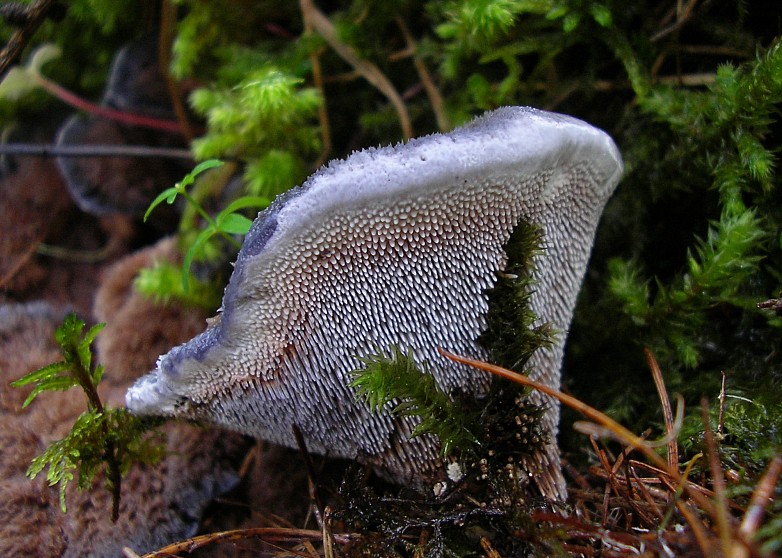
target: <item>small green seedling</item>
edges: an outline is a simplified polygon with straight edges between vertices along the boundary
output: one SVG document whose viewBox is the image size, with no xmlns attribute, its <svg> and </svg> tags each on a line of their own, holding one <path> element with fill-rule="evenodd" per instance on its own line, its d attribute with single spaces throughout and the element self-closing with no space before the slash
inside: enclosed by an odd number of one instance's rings
<svg viewBox="0 0 782 558">
<path fill-rule="evenodd" d="M 195 182 L 195 178 L 206 171 L 224 165 L 222 161 L 211 159 L 200 163 L 178 183 L 174 186 L 163 191 L 152 201 L 144 216 L 145 222 L 154 209 L 162 203 L 173 204 L 177 196 L 181 196 L 194 208 L 208 225 L 200 232 L 188 249 L 184 257 L 182 269 L 182 282 L 185 292 L 189 292 L 189 271 L 195 257 L 198 253 L 213 236 L 219 235 L 224 238 L 238 250 L 242 245 L 231 235 L 246 235 L 252 224 L 252 220 L 238 212 L 249 207 L 262 208 L 268 206 L 269 200 L 259 196 L 242 196 L 231 203 L 221 211 L 213 218 L 206 211 L 186 189 Z"/>
</svg>

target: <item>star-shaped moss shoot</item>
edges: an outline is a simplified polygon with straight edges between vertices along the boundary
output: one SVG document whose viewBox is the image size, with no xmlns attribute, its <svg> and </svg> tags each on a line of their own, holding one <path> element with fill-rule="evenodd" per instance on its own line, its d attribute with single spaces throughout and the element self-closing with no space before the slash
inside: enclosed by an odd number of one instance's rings
<svg viewBox="0 0 782 558">
<path fill-rule="evenodd" d="M 436 348 L 481 359 L 492 358 L 485 337 L 489 324 L 489 293 L 505 273 L 510 259 L 506 247 L 519 224 L 533 225 L 542 237 L 542 248 L 529 254 L 535 270 L 528 301 L 540 324 L 547 323 L 558 333 L 553 343 L 536 351 L 527 363 L 529 373 L 553 386 L 558 386 L 563 347 L 599 217 L 621 174 L 621 158 L 612 140 L 603 132 L 574 118 L 527 108 L 509 107 L 495 110 L 454 131 L 416 139 L 399 146 L 363 150 L 318 171 L 300 187 L 280 197 L 256 219 L 237 258 L 219 316 L 205 332 L 161 357 L 155 370 L 138 381 L 127 394 L 127 406 L 136 413 L 169 415 L 207 421 L 288 446 L 297 445 L 291 427 L 298 426 L 310 451 L 358 459 L 376 465 L 391 478 L 401 482 L 420 482 L 429 478 L 438 461 L 439 446 L 435 436 L 410 437 L 417 417 L 372 412 L 350 384 L 363 358 L 397 348 L 425 364 L 442 391 L 483 396 L 491 381 L 484 373 L 442 358 Z M 539 488 L 548 496 L 562 496 L 563 488 L 554 439 L 559 407 L 540 396 L 532 396 L 548 406 L 543 422 L 552 440 L 535 461 Z"/>
</svg>

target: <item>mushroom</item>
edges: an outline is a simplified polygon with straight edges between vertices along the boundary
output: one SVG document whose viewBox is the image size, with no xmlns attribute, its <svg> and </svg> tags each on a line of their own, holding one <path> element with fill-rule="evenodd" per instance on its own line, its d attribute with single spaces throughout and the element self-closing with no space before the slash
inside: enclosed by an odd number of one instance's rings
<svg viewBox="0 0 782 558">
<path fill-rule="evenodd" d="M 119 156 L 80 156 L 76 157 L 57 157 L 58 164 L 72 198 L 82 211 L 98 216 L 124 214 L 140 217 L 158 192 L 173 183 L 184 173 L 183 164 L 163 159 L 143 159 Z M 158 53 L 157 40 L 149 35 L 133 41 L 119 50 L 112 62 L 108 84 L 100 106 L 116 109 L 139 116 L 172 120 L 174 114 L 165 80 L 158 67 Z M 58 131 L 57 146 L 110 145 L 181 147 L 183 142 L 181 135 L 121 123 L 98 116 L 76 114 L 67 119 Z M 176 213 L 172 210 L 168 210 L 169 221 Z"/>
<path fill-rule="evenodd" d="M 480 359 L 489 356 L 477 340 L 487 326 L 488 290 L 496 283 L 509 258 L 503 248 L 520 222 L 530 223 L 542 230 L 544 249 L 535 256 L 535 286 L 529 301 L 540 322 L 549 322 L 559 334 L 551 346 L 539 349 L 528 363 L 533 376 L 557 388 L 564 343 L 602 209 L 623 172 L 618 150 L 607 134 L 577 119 L 525 107 L 506 107 L 495 110 L 454 131 L 415 139 L 403 145 L 359 151 L 318 171 L 300 187 L 281 196 L 256 219 L 238 255 L 219 316 L 201 335 L 161 356 L 154 371 L 140 379 L 127 393 L 126 404 L 132 412 L 200 419 L 284 445 L 295 446 L 292 424 L 298 427 L 311 451 L 361 460 L 378 466 L 392 479 L 405 483 L 428 476 L 437 455 L 436 442 L 427 437 L 409 438 L 414 419 L 372 414 L 350 386 L 351 371 L 362 367 L 359 358 L 396 347 L 413 352 L 418 363 L 426 361 L 441 389 L 485 394 L 489 381 L 483 373 L 444 359 L 436 348 Z M 545 496 L 565 496 L 556 446 L 552 441 L 535 460 L 537 485 Z M 556 435 L 559 407 L 548 400 L 544 426 Z"/>
</svg>

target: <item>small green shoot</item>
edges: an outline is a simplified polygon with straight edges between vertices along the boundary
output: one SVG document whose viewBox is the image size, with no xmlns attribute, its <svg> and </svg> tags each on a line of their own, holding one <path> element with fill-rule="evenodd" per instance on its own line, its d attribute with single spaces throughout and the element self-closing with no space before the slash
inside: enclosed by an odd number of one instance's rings
<svg viewBox="0 0 782 558">
<path fill-rule="evenodd" d="M 87 410 L 79 416 L 66 437 L 53 443 L 40 455 L 33 459 L 26 476 L 33 479 L 47 467 L 47 480 L 50 486 L 59 485 L 59 499 L 62 512 L 66 511 L 66 489 L 78 470 L 78 488 L 83 489 L 89 487 L 99 472 L 106 468 L 106 485 L 113 495 L 112 520 L 118 519 L 122 475 L 126 473 L 134 462 L 154 463 L 163 457 L 163 449 L 159 435 L 148 437 L 148 423 L 122 409 L 106 409 L 98 394 L 97 387 L 105 372 L 102 365 L 92 366 L 92 343 L 106 324 L 98 324 L 83 333 L 85 323 L 71 312 L 56 331 L 55 338 L 62 351 L 63 360 L 34 371 L 11 383 L 16 388 L 32 385 L 33 389 L 22 405 L 27 408 L 40 394 L 49 391 L 64 391 L 74 387 L 80 387 L 87 397 Z"/>
<path fill-rule="evenodd" d="M 43 44 L 36 48 L 30 56 L 27 64 L 23 66 L 15 66 L 10 68 L 0 83 L 0 98 L 6 98 L 12 100 L 18 100 L 37 88 L 42 87 L 41 83 L 43 79 L 41 72 L 43 65 L 61 56 L 61 49 L 53 44 Z"/>
<path fill-rule="evenodd" d="M 24 409 L 43 391 L 64 391 L 74 387 L 82 387 L 88 398 L 88 403 L 91 408 L 103 409 L 97 393 L 93 388 L 101 381 L 104 371 L 102 364 L 92 368 L 91 344 L 106 324 L 97 324 L 91 328 L 80 338 L 85 323 L 71 313 L 66 318 L 63 324 L 56 330 L 55 338 L 63 353 L 64 360 L 49 365 L 30 373 L 10 384 L 15 388 L 35 384 L 35 386 L 22 405 Z"/>
<path fill-rule="evenodd" d="M 252 220 L 238 212 L 249 207 L 262 208 L 268 206 L 269 200 L 259 196 L 243 196 L 233 201 L 213 218 L 207 212 L 186 189 L 190 185 L 194 184 L 196 177 L 208 170 L 222 166 L 223 162 L 218 160 L 210 159 L 200 163 L 178 183 L 174 187 L 168 188 L 159 194 L 151 203 L 144 216 L 145 222 L 154 209 L 165 201 L 169 205 L 174 203 L 177 196 L 182 196 L 197 212 L 208 225 L 201 230 L 185 254 L 182 267 L 182 284 L 185 292 L 189 292 L 189 283 L 190 269 L 193 261 L 209 240 L 216 235 L 220 235 L 238 250 L 242 245 L 231 235 L 246 235 L 252 224 Z"/>
<path fill-rule="evenodd" d="M 164 201 L 170 205 L 174 203 L 177 195 L 181 195 L 199 211 L 204 219 L 208 221 L 212 219 L 191 196 L 185 189 L 194 183 L 197 176 L 210 169 L 222 166 L 224 162 L 212 159 L 200 163 L 178 183 L 160 193 L 151 203 L 144 215 L 143 221 L 146 222 L 152 211 Z"/>
<path fill-rule="evenodd" d="M 437 436 L 441 442 L 440 451 L 442 457 L 446 457 L 455 451 L 464 452 L 468 451 L 478 443 L 477 435 L 471 431 L 469 427 L 478 424 L 477 417 L 472 417 L 457 400 L 453 400 L 438 387 L 433 376 L 425 370 L 421 370 L 415 362 L 412 348 L 406 354 L 396 347 L 392 347 L 390 358 L 380 353 L 361 359 L 366 368 L 354 372 L 354 378 L 350 385 L 357 389 L 358 396 L 364 400 L 373 412 L 380 412 L 385 405 L 395 400 L 399 401 L 391 411 L 395 415 L 421 418 L 421 422 L 413 430 L 412 437 L 430 434 Z"/>
</svg>

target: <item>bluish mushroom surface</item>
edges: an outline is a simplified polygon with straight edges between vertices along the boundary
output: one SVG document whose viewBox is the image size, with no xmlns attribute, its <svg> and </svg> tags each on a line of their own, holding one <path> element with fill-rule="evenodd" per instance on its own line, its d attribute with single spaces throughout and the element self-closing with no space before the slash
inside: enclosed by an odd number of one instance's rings
<svg viewBox="0 0 782 558">
<path fill-rule="evenodd" d="M 533 374 L 557 388 L 564 341 L 601 213 L 623 170 L 620 156 L 609 135 L 575 118 L 522 107 L 505 107 L 489 113 L 450 133 L 425 136 L 397 146 L 363 150 L 326 166 L 259 215 L 244 242 L 225 293 L 219 319 L 202 334 L 160 357 L 156 369 L 138 381 L 127 394 L 126 403 L 133 412 L 179 416 L 204 420 L 285 445 L 295 445 L 291 425 L 299 427 L 311 451 L 359 459 L 382 466 L 393 479 L 408 480 L 429 471 L 437 454 L 436 441 L 426 437 L 408 439 L 414 419 L 372 414 L 349 387 L 351 371 L 361 367 L 360 357 L 397 347 L 426 362 L 441 387 L 482 394 L 490 381 L 483 373 L 443 359 L 436 347 L 479 359 L 488 356 L 477 340 L 486 327 L 488 293 L 508 260 L 503 247 L 521 221 L 536 225 L 543 233 L 544 250 L 536 258 L 535 289 L 529 302 L 541 322 L 549 322 L 560 333 L 551 347 L 536 352 L 530 363 Z M 537 463 L 546 478 L 540 488 L 551 495 L 562 494 L 558 465 L 553 444 Z M 545 422 L 555 434 L 558 410 L 551 403 Z"/>
</svg>

